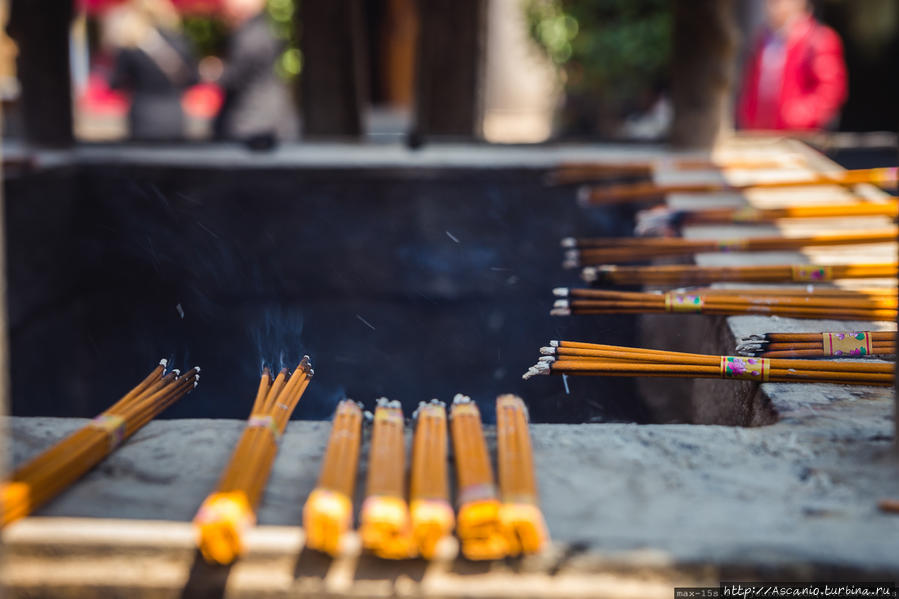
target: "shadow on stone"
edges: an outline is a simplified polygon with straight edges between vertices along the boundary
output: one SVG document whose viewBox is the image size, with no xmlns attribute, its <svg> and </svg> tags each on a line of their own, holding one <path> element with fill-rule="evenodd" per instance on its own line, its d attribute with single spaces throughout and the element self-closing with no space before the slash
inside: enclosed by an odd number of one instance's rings
<svg viewBox="0 0 899 599">
<path fill-rule="evenodd" d="M 294 579 L 314 577 L 322 580 L 326 575 L 333 561 L 331 557 L 323 553 L 308 548 L 304 546 L 297 557 L 294 568 Z"/>
<path fill-rule="evenodd" d="M 394 582 L 401 576 L 406 577 L 416 582 L 421 581 L 427 568 L 428 563 L 423 559 L 392 560 L 382 559 L 372 555 L 364 554 L 358 559 L 355 580 L 390 580 Z"/>
<path fill-rule="evenodd" d="M 199 550 L 196 550 L 194 556 L 189 575 L 180 595 L 181 599 L 215 599 L 224 597 L 227 581 L 231 571 L 231 565 L 224 566 L 220 565 L 212 565 L 206 562 Z"/>
</svg>

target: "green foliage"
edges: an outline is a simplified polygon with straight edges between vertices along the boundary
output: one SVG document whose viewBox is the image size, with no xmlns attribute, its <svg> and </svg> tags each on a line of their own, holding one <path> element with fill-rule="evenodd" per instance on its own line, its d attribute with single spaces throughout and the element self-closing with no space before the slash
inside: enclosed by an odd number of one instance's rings
<svg viewBox="0 0 899 599">
<path fill-rule="evenodd" d="M 273 33 L 284 45 L 284 50 L 275 65 L 276 72 L 283 78 L 288 80 L 298 76 L 302 68 L 302 57 L 299 47 L 294 19 L 299 7 L 300 0 L 268 0 L 267 13 Z M 228 25 L 216 16 L 195 15 L 185 17 L 183 21 L 184 32 L 192 44 L 197 56 L 222 55 L 226 47 L 229 30 Z"/>
<path fill-rule="evenodd" d="M 299 0 L 268 0 L 267 11 L 276 37 L 285 43 L 285 48 L 276 64 L 276 70 L 282 78 L 289 80 L 299 75 L 302 68 L 302 55 L 298 47 L 297 30 L 295 23 L 294 16 L 299 9 Z"/>
<path fill-rule="evenodd" d="M 536 44 L 556 65 L 568 96 L 594 97 L 606 112 L 620 114 L 626 111 L 666 80 L 670 55 L 672 20 L 670 0 L 525 0 L 525 10 L 530 36 Z"/>
</svg>

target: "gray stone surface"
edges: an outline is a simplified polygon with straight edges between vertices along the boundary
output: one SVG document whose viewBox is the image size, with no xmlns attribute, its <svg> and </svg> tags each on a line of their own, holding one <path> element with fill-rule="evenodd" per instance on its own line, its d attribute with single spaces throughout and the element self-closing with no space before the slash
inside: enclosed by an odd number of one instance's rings
<svg viewBox="0 0 899 599">
<path fill-rule="evenodd" d="M 719 426 L 594 424 L 531 426 L 544 512 L 555 541 L 585 547 L 587 552 L 615 556 L 638 550 L 653 550 L 675 564 L 743 565 L 748 567 L 839 566 L 857 571 L 884 570 L 899 574 L 899 518 L 877 512 L 876 499 L 899 494 L 899 478 L 889 449 L 892 438 L 889 400 L 860 394 L 853 400 L 800 390 L 792 400 L 788 384 L 783 386 L 785 410 L 778 425 L 748 429 Z M 152 422 L 75 486 L 38 512 L 37 516 L 152 519 L 189 521 L 205 496 L 211 491 L 241 431 L 242 422 L 233 420 L 179 420 Z M 294 526 L 300 524 L 302 503 L 315 484 L 329 423 L 296 421 L 288 426 L 259 514 L 260 524 Z M 15 462 L 20 462 L 86 421 L 76 419 L 12 418 L 11 425 Z M 486 432 L 493 449 L 492 429 Z M 360 492 L 365 472 L 360 471 Z"/>
</svg>

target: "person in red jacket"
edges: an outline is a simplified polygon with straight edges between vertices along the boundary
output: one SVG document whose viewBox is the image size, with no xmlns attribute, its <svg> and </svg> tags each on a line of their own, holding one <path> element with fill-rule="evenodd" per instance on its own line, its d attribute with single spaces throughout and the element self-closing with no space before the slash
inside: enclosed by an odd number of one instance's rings
<svg viewBox="0 0 899 599">
<path fill-rule="evenodd" d="M 757 40 L 747 65 L 737 111 L 738 125 L 745 129 L 788 130 L 812 130 L 824 128 L 834 123 L 847 96 L 847 75 L 841 40 L 835 32 L 814 19 L 808 0 L 765 0 L 768 25 Z"/>
</svg>

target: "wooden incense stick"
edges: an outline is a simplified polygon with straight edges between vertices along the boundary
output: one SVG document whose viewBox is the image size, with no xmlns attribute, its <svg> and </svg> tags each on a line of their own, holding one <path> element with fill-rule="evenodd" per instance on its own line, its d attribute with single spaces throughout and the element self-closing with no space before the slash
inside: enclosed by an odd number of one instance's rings
<svg viewBox="0 0 899 599">
<path fill-rule="evenodd" d="M 677 210 L 662 206 L 640 211 L 636 216 L 635 234 L 639 236 L 655 236 L 673 233 L 684 226 L 714 224 L 773 223 L 783 219 L 807 219 L 826 218 L 871 217 L 881 216 L 896 219 L 899 215 L 899 200 L 892 198 L 886 201 L 873 201 L 859 198 L 854 201 L 844 203 L 803 205 L 774 208 L 759 208 L 748 206 L 694 210 Z"/>
<path fill-rule="evenodd" d="M 896 331 L 844 331 L 801 334 L 782 334 L 770 333 L 743 338 L 737 345 L 736 352 L 741 355 L 757 357 L 807 358 L 818 357 L 859 357 L 891 355 L 895 354 Z"/>
<path fill-rule="evenodd" d="M 413 533 L 420 554 L 426 559 L 433 559 L 441 553 L 441 548 L 447 546 L 454 527 L 454 514 L 449 496 L 447 465 L 447 446 L 446 411 L 443 403 L 435 399 L 428 403 L 420 403 L 414 416 L 415 424 L 410 482 L 410 505 Z"/>
<path fill-rule="evenodd" d="M 648 266 L 628 266 L 606 265 L 582 268 L 582 277 L 586 282 L 601 285 L 639 285 L 682 286 L 705 285 L 721 282 L 787 282 L 818 283 L 841 279 L 886 278 L 897 278 L 897 263 L 891 262 L 866 264 L 830 264 L 826 265 L 812 264 L 733 266 L 660 265 Z"/>
<path fill-rule="evenodd" d="M 836 185 L 847 186 L 866 183 L 888 188 L 897 186 L 897 167 L 842 171 L 838 173 L 816 173 L 812 176 L 799 179 L 768 181 L 761 181 L 745 184 L 731 184 L 723 182 L 659 184 L 651 182 L 587 187 L 580 188 L 579 201 L 592 205 L 603 205 L 651 200 L 659 200 L 672 193 L 701 193 L 746 192 L 755 189 L 765 189 L 823 185 Z"/>
<path fill-rule="evenodd" d="M 554 294 L 565 299 L 556 300 L 551 311 L 554 316 L 644 313 L 735 315 L 744 314 L 775 315 L 796 318 L 822 318 L 840 320 L 895 320 L 897 313 L 897 297 L 893 295 L 860 291 L 842 290 L 837 293 L 809 292 L 805 295 L 789 292 L 784 294 L 780 288 L 768 288 L 765 295 L 758 290 L 700 288 L 667 292 L 624 292 L 607 290 L 556 288 Z"/>
<path fill-rule="evenodd" d="M 578 375 L 713 378 L 762 382 L 804 382 L 886 386 L 894 384 L 895 364 L 889 362 L 853 361 L 848 360 L 834 361 L 726 356 L 716 356 L 556 340 L 540 350 L 543 355 L 535 366 L 529 369 L 524 378 L 536 375 L 561 374 Z"/>
<path fill-rule="evenodd" d="M 292 374 L 283 368 L 273 382 L 268 368 L 264 369 L 248 421 L 216 489 L 203 503 L 194 519 L 198 546 L 204 558 L 211 563 L 230 564 L 245 550 L 244 534 L 255 524 L 257 509 L 278 449 L 278 444 L 290 417 L 305 391 L 314 373 L 310 365 L 308 356 L 304 356 Z"/>
<path fill-rule="evenodd" d="M 502 504 L 500 508 L 500 520 L 509 540 L 510 554 L 539 552 L 546 546 L 549 537 L 543 515 L 539 507 L 539 500 L 534 470 L 533 455 L 528 427 L 528 414 L 523 401 L 515 395 L 508 394 L 499 396 L 496 401 L 497 460 Z"/>
<path fill-rule="evenodd" d="M 846 233 L 802 236 L 796 237 L 771 236 L 750 238 L 718 239 L 646 238 L 566 238 L 562 240 L 562 247 L 567 248 L 563 266 L 570 268 L 589 265 L 622 263 L 644 261 L 662 257 L 691 255 L 699 253 L 752 252 L 788 250 L 796 250 L 807 247 L 845 246 L 895 242 L 899 229 L 893 227 L 885 229 Z"/>
<path fill-rule="evenodd" d="M 660 160 L 629 160 L 625 162 L 568 162 L 560 164 L 548 174 L 547 181 L 552 184 L 569 184 L 611 178 L 636 177 L 646 178 L 651 177 L 657 168 L 662 167 L 685 171 L 730 169 L 739 170 L 756 170 L 777 169 L 797 165 L 796 158 L 785 160 L 757 159 L 753 160 L 747 159 L 679 158 Z"/>
<path fill-rule="evenodd" d="M 454 399 L 450 418 L 457 482 L 457 534 L 460 540 L 463 555 L 472 560 L 500 559 L 508 555 L 511 548 L 501 523 L 499 511 L 500 507 L 486 445 L 483 435 L 480 414 L 476 405 L 469 397 L 459 394 Z"/>
<path fill-rule="evenodd" d="M 182 374 L 177 370 L 165 373 L 166 360 L 161 360 L 159 364 L 146 378 L 114 404 L 81 429 L 67 437 L 18 468 L 2 486 L 2 526 L 24 517 L 63 491 L 115 450 L 128 438 L 171 405 L 193 390 L 198 384 L 200 367 L 195 367 Z"/>
<path fill-rule="evenodd" d="M 353 523 L 353 501 L 361 439 L 362 407 L 351 399 L 339 402 L 335 415 L 317 486 L 308 497 L 303 509 L 303 520 L 306 537 L 306 544 L 309 548 L 337 556 L 346 546 L 346 540 Z"/>
<path fill-rule="evenodd" d="M 360 525 L 363 547 L 383 559 L 402 559 L 414 556 L 416 552 L 409 511 L 405 498 L 405 459 L 404 420 L 400 402 L 379 398 L 375 409 L 366 486 L 366 497 L 361 509 Z"/>
</svg>

